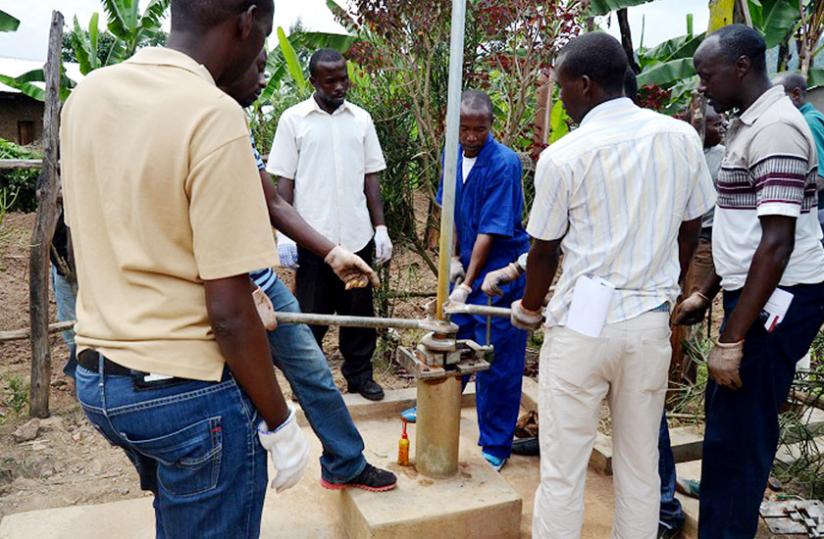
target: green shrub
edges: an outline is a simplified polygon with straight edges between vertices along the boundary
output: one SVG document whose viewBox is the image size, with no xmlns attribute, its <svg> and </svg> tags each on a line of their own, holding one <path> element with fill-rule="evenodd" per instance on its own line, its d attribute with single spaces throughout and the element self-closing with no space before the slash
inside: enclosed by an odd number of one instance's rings
<svg viewBox="0 0 824 539">
<path fill-rule="evenodd" d="M 36 210 L 37 206 L 36 190 L 39 170 L 35 169 L 27 170 L 0 170 L 0 190 L 6 190 L 16 196 L 14 203 L 8 210 L 30 212 Z M 42 153 L 29 147 L 24 147 L 0 138 L 0 159 L 42 159 Z"/>
</svg>

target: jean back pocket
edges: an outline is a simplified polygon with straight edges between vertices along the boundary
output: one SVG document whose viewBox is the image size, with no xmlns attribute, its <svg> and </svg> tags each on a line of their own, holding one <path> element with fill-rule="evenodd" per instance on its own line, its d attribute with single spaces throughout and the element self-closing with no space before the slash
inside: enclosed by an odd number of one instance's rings
<svg viewBox="0 0 824 539">
<path fill-rule="evenodd" d="M 156 461 L 158 466 L 158 479 L 161 487 L 173 496 L 191 496 L 203 493 L 216 487 L 219 478 L 222 453 L 222 435 L 221 416 L 202 420 L 169 434 L 144 440 L 132 440 L 124 433 L 120 433 L 131 447 L 143 455 Z"/>
</svg>

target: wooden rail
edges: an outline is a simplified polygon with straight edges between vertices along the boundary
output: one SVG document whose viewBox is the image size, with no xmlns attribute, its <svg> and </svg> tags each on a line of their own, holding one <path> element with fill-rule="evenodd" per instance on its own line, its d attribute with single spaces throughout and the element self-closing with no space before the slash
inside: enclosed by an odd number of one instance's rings
<svg viewBox="0 0 824 539">
<path fill-rule="evenodd" d="M 43 160 L 39 159 L 0 159 L 0 170 L 10 170 L 33 169 L 40 169 L 43 165 Z"/>
</svg>

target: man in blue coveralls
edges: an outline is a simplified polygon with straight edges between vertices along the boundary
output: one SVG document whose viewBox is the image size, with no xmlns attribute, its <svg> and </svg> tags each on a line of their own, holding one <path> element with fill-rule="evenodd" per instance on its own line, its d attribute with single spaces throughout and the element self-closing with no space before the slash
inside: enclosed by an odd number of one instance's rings
<svg viewBox="0 0 824 539">
<path fill-rule="evenodd" d="M 515 152 L 495 140 L 490 133 L 493 121 L 493 108 L 488 96 L 480 91 L 469 90 L 462 94 L 455 213 L 456 256 L 452 262 L 451 278 L 454 283 L 449 299 L 453 303 L 487 304 L 488 298 L 480 288 L 487 272 L 506 266 L 529 248 L 529 240 L 521 221 L 524 203 L 521 181 L 522 164 Z M 450 319 L 460 327 L 457 337 L 494 345 L 494 361 L 490 370 L 478 373 L 476 379 L 476 399 L 480 438 L 484 458 L 498 471 L 509 457 L 519 408 L 527 332 L 515 328 L 505 318 L 493 318 L 491 322 L 491 343 L 487 343 L 487 319 L 481 316 L 455 315 Z M 521 277 L 502 286 L 503 295 L 493 298 L 493 305 L 507 307 L 523 293 L 525 280 Z M 413 419 L 414 410 L 407 410 L 402 416 Z M 438 205 L 442 202 L 442 184 L 437 197 Z"/>
</svg>

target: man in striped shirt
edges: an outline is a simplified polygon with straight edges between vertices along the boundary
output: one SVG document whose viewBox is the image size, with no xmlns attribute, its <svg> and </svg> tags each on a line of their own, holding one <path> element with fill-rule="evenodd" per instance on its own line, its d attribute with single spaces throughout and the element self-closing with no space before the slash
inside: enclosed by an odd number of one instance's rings
<svg viewBox="0 0 824 539">
<path fill-rule="evenodd" d="M 698 136 L 690 125 L 636 106 L 622 94 L 628 59 L 618 41 L 603 33 L 589 33 L 570 42 L 560 54 L 553 73 L 567 112 L 581 126 L 543 152 L 536 169 L 536 195 L 527 231 L 535 239 L 528 258 L 527 284 L 523 299 L 512 304 L 514 326 L 535 330 L 542 322 L 541 305 L 557 270 L 560 249 L 564 252 L 563 271 L 546 312 L 546 335 L 540 361 L 540 406 L 541 480 L 536 494 L 532 536 L 539 538 L 577 537 L 580 533 L 583 514 L 583 491 L 587 465 L 596 433 L 602 400 L 607 397 L 612 413 L 616 507 L 613 537 L 653 538 L 658 530 L 660 484 L 658 474 L 658 436 L 665 395 L 670 354 L 669 312 L 679 293 L 679 275 L 685 271 L 698 238 L 702 215 L 711 207 L 716 197 Z M 606 310 L 606 324 L 596 338 L 566 328 L 575 285 L 584 277 L 602 278 L 616 287 Z"/>
<path fill-rule="evenodd" d="M 707 37 L 693 58 L 703 90 L 717 111 L 737 111 L 726 136 L 726 152 L 718 179 L 718 199 L 712 238 L 715 273 L 702 287 L 683 302 L 674 320 L 678 323 L 698 323 L 717 292 L 723 287 L 725 319 L 719 338 L 708 358 L 709 379 L 706 395 L 706 427 L 703 452 L 699 533 L 702 538 L 750 538 L 756 535 L 759 510 L 777 446 L 779 430 L 778 414 L 788 395 L 798 360 L 805 354 L 824 321 L 824 254 L 816 211 L 817 148 L 807 123 L 780 86 L 772 86 L 767 74 L 764 39 L 754 30 L 742 25 L 730 25 Z M 768 298 L 790 294 L 790 305 L 783 314 Z"/>
</svg>

